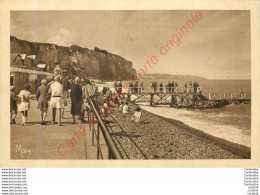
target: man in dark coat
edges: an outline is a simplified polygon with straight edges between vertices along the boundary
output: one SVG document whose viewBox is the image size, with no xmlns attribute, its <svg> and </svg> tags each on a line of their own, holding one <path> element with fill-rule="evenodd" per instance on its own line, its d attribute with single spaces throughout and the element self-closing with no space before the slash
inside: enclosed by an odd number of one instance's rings
<svg viewBox="0 0 260 195">
<path fill-rule="evenodd" d="M 80 115 L 81 115 L 82 103 L 82 89 L 80 85 L 80 79 L 81 78 L 77 77 L 75 79 L 75 85 L 72 87 L 71 92 L 71 113 L 73 117 L 73 123 L 75 123 L 75 116 L 78 116 L 78 123 L 81 124 Z"/>
</svg>

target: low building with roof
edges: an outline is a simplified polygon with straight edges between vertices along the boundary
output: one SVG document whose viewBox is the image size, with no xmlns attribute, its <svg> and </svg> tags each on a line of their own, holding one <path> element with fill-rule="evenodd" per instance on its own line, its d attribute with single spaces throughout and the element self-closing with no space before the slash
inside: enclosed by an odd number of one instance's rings
<svg viewBox="0 0 260 195">
<path fill-rule="evenodd" d="M 10 66 L 10 85 L 12 85 L 16 87 L 15 92 L 18 93 L 23 89 L 24 89 L 24 85 L 27 83 L 31 85 L 30 91 L 32 94 L 36 93 L 37 88 L 40 86 L 40 83 L 42 79 L 46 79 L 48 81 L 52 80 L 52 79 L 54 75 L 53 73 L 43 72 L 45 71 L 40 71 L 24 68 L 16 67 L 12 66 L 11 68 Z"/>
</svg>

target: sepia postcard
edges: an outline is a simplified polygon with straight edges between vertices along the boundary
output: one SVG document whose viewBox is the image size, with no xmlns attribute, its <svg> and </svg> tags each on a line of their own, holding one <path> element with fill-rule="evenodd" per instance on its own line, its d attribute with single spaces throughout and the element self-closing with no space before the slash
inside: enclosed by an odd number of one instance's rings
<svg viewBox="0 0 260 195">
<path fill-rule="evenodd" d="M 14 1 L 1 1 L 1 118 L 1 163 L 3 167 L 260 167 L 260 104 L 259 81 L 260 77 L 259 54 L 259 1 L 215 1 L 207 4 L 203 1 L 165 1 L 161 3 L 157 1 L 124 1 L 101 1 L 93 2 L 87 1 L 73 2 L 57 1 L 25 1 L 21 3 Z"/>
</svg>

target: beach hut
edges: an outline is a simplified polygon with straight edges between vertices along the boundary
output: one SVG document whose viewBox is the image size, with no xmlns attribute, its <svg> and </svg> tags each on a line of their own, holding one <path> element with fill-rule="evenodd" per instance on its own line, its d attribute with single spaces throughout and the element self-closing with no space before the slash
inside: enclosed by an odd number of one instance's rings
<svg viewBox="0 0 260 195">
<path fill-rule="evenodd" d="M 15 92 L 18 93 L 23 89 L 25 84 L 27 83 L 31 85 L 30 92 L 33 94 L 35 94 L 37 89 L 40 84 L 41 79 L 46 78 L 49 82 L 50 80 L 54 74 L 41 71 L 39 71 L 28 69 L 16 67 L 11 67 L 10 70 L 10 85 L 11 85 L 15 86 L 16 90 Z"/>
</svg>

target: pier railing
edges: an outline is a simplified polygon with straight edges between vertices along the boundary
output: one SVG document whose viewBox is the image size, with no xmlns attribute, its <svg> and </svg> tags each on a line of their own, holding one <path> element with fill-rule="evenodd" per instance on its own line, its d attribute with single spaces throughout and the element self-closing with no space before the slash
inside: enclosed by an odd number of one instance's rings
<svg viewBox="0 0 260 195">
<path fill-rule="evenodd" d="M 146 86 L 146 88 L 138 86 L 139 87 L 130 87 L 126 89 L 122 89 L 125 94 L 152 94 L 156 93 L 161 94 L 177 94 L 194 93 L 194 89 L 186 89 L 183 87 L 173 87 L 175 88 L 169 87 L 162 87 L 164 88 L 157 87 L 156 89 L 152 87 L 148 88 Z M 215 92 L 209 92 L 204 89 L 201 91 L 201 95 L 202 94 L 210 100 L 219 99 L 219 100 L 224 99 L 249 99 L 251 98 L 250 94 L 248 94 L 244 92 L 243 93 L 239 92 L 232 92 L 234 93 L 226 92 L 219 93 Z"/>
<path fill-rule="evenodd" d="M 108 158 L 111 159 L 122 159 L 122 155 L 121 155 L 110 134 L 102 118 L 102 117 L 96 108 L 91 98 L 89 98 L 89 103 L 92 110 L 92 113 L 90 113 L 91 117 L 90 121 L 90 125 L 92 132 L 92 144 L 93 146 L 96 139 L 97 153 L 97 159 L 104 159 L 104 156 L 101 149 L 100 144 L 100 132 L 102 132 L 104 138 L 108 149 Z"/>
<path fill-rule="evenodd" d="M 182 107 L 189 108 L 196 108 L 200 109 L 209 108 L 217 108 L 231 104 L 251 104 L 251 96 L 244 92 L 236 93 L 218 93 L 212 92 L 210 93 L 200 88 L 194 93 L 194 88 L 190 88 L 186 89 L 182 88 L 180 91 L 178 87 L 173 88 L 171 87 L 156 88 L 152 87 L 150 88 L 130 87 L 132 88 L 123 89 L 122 93 L 127 96 L 127 100 L 135 102 L 150 102 L 150 106 L 163 105 L 170 105 L 171 107 L 184 108 Z"/>
</svg>

